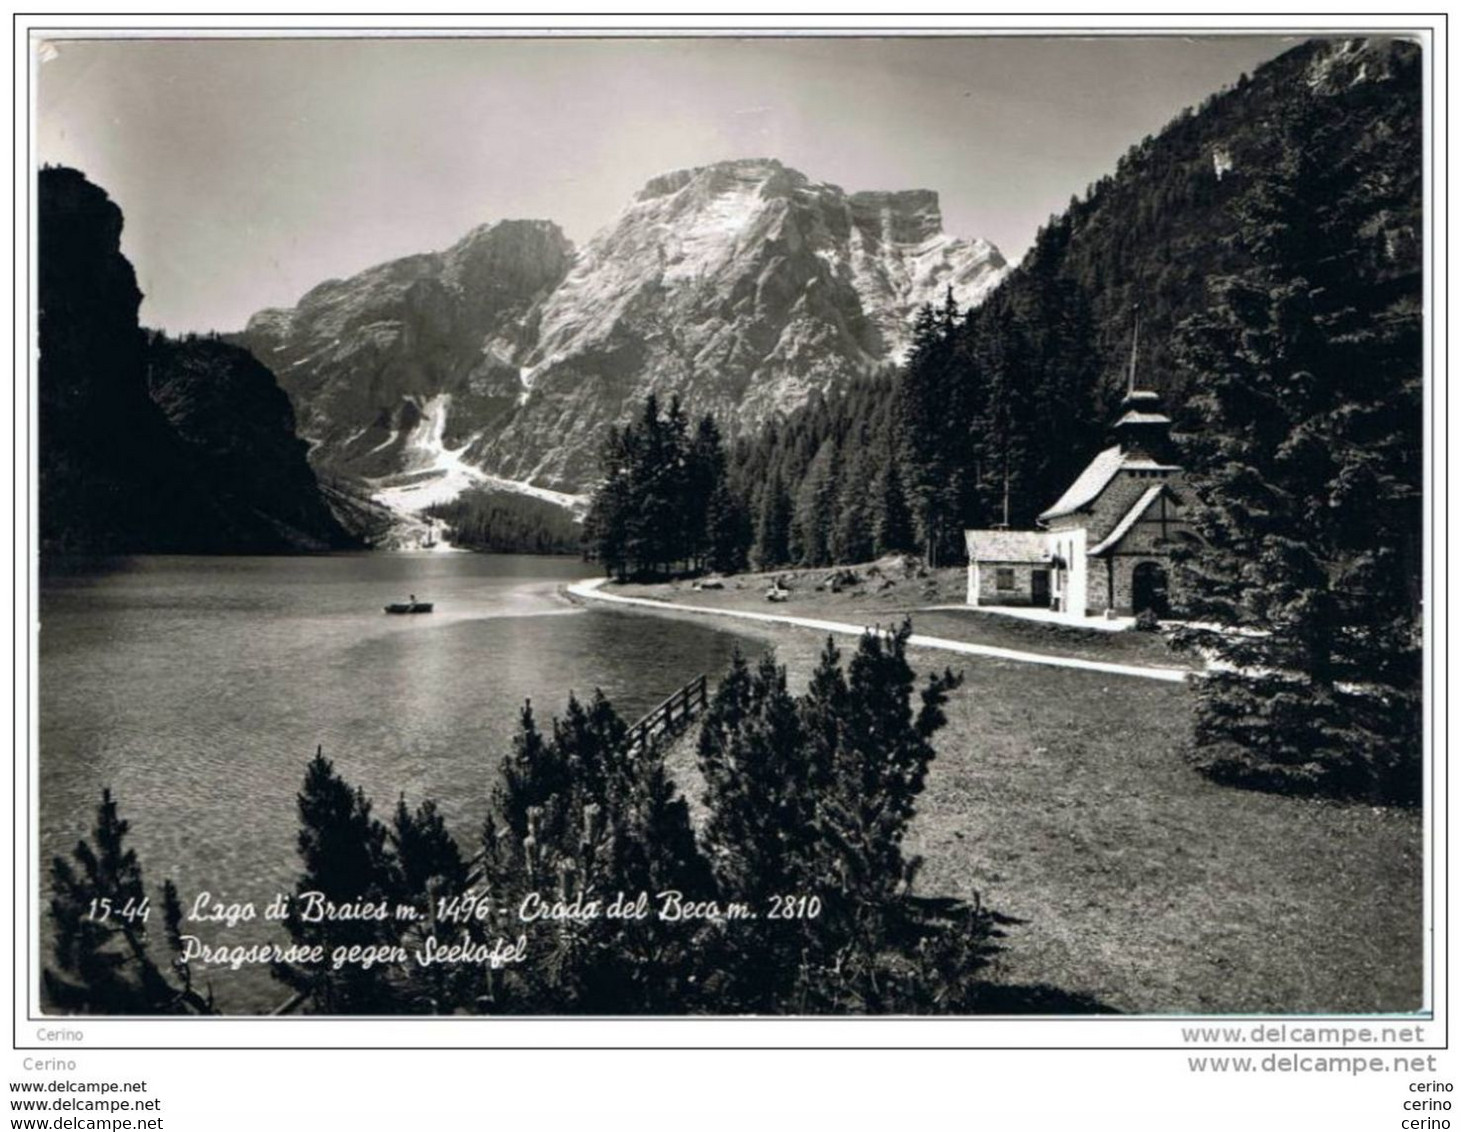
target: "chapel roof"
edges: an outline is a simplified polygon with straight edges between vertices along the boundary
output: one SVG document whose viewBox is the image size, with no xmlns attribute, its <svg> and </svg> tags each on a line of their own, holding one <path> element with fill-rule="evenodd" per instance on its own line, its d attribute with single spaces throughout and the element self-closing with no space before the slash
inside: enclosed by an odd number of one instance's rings
<svg viewBox="0 0 1461 1132">
<path fill-rule="evenodd" d="M 1046 538 L 1043 532 L 997 529 L 965 530 L 966 546 L 970 562 L 1031 563 L 1042 563 L 1048 561 L 1049 555 L 1046 545 Z"/>
<path fill-rule="evenodd" d="M 1146 490 L 1102 541 L 1088 550 L 1088 556 L 1098 556 L 1115 547 L 1125 536 L 1136 522 L 1155 501 L 1165 488 L 1165 484 L 1157 483 Z"/>
<path fill-rule="evenodd" d="M 1120 469 L 1122 464 L 1122 450 L 1120 445 L 1113 445 L 1099 453 L 1053 505 L 1038 516 L 1042 521 L 1074 512 L 1094 501 Z"/>
<path fill-rule="evenodd" d="M 1159 425 L 1171 425 L 1171 418 L 1165 414 L 1158 412 L 1147 412 L 1134 409 L 1130 409 L 1116 422 L 1115 429 L 1121 429 L 1125 426 L 1154 424 Z"/>
<path fill-rule="evenodd" d="M 1133 450 L 1122 444 L 1116 444 L 1100 452 L 1073 482 L 1056 502 L 1038 516 L 1039 522 L 1053 519 L 1078 511 L 1094 502 L 1119 471 L 1176 472 L 1181 470 L 1179 466 L 1157 459 L 1143 451 Z M 1128 418 L 1138 414 L 1128 413 Z"/>
</svg>

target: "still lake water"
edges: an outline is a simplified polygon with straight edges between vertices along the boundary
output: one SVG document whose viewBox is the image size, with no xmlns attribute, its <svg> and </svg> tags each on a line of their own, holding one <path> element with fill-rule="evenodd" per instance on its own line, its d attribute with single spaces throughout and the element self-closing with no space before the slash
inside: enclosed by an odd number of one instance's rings
<svg viewBox="0 0 1461 1132">
<path fill-rule="evenodd" d="M 45 570 L 40 583 L 40 850 L 43 896 L 49 891 L 49 861 L 91 830 L 102 787 L 112 788 L 153 894 L 171 876 L 186 902 L 204 889 L 226 901 L 265 901 L 292 889 L 297 871 L 295 799 L 307 761 L 320 745 L 342 775 L 373 798 L 378 816 L 387 819 L 398 797 L 437 800 L 463 849 L 472 852 L 499 761 L 509 747 L 522 703 L 530 697 L 543 728 L 573 690 L 583 699 L 600 687 L 631 722 L 701 671 L 717 677 L 738 644 L 751 656 L 763 647 L 753 640 L 710 626 L 569 604 L 557 588 L 592 571 L 570 558 L 424 553 L 279 558 L 143 557 Z M 210 973 L 219 1004 L 228 1011 L 266 1011 L 288 995 L 262 970 Z M 209 943 L 250 943 L 284 934 L 261 925 L 188 929 Z M 432 615 L 387 617 L 381 607 L 412 593 L 437 604 Z"/>
</svg>

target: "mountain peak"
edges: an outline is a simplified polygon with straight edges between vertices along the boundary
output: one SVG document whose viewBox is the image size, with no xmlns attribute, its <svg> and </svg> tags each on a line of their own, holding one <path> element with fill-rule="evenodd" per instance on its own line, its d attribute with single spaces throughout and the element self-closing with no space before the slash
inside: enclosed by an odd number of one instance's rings
<svg viewBox="0 0 1461 1132">
<path fill-rule="evenodd" d="M 846 382 L 902 361 L 920 305 L 940 302 L 950 287 L 960 305 L 973 306 L 1004 276 L 1005 262 L 989 243 L 944 234 L 937 193 L 924 189 L 853 193 L 811 178 L 771 157 L 745 157 L 665 173 L 649 180 L 615 221 L 576 253 L 556 226 L 546 221 L 504 221 L 476 228 L 446 252 L 410 257 L 316 289 L 293 311 L 262 312 L 250 324 L 247 337 L 305 407 L 300 418 L 320 464 L 371 476 L 441 465 L 445 453 L 485 473 L 574 491 L 592 478 L 600 431 L 648 393 L 681 394 L 689 412 L 714 412 L 730 432 L 742 431 Z"/>
<path fill-rule="evenodd" d="M 788 168 L 774 158 L 741 158 L 727 160 L 702 166 L 679 169 L 651 178 L 634 198 L 636 203 L 673 195 L 696 183 L 712 189 L 728 187 L 733 184 L 764 183 L 787 174 L 794 180 L 807 181 L 803 174 Z"/>
<path fill-rule="evenodd" d="M 695 209 L 714 199 L 739 196 L 744 204 L 737 214 L 749 214 L 758 204 L 804 190 L 846 206 L 853 223 L 883 242 L 917 245 L 944 234 L 938 192 L 928 189 L 845 191 L 835 184 L 813 181 L 801 172 L 771 157 L 733 159 L 669 172 L 651 179 L 636 195 L 632 206 L 649 204 L 688 193 L 683 206 Z M 724 202 L 717 210 L 727 212 Z"/>
<path fill-rule="evenodd" d="M 506 219 L 478 226 L 441 255 L 446 277 L 456 283 L 465 283 L 463 275 L 483 271 L 492 273 L 510 271 L 527 276 L 533 274 L 533 264 L 549 262 L 566 264 L 574 254 L 573 245 L 556 223 L 546 220 Z"/>
<path fill-rule="evenodd" d="M 543 219 L 501 219 L 483 223 L 472 229 L 452 246 L 451 251 L 488 239 L 519 238 L 533 235 L 562 236 L 561 229 L 554 221 Z"/>
</svg>

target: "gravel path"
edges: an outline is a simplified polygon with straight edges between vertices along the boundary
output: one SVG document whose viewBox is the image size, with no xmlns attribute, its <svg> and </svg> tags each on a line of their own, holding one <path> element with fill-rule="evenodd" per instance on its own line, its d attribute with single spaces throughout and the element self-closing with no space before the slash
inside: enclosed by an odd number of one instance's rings
<svg viewBox="0 0 1461 1132">
<path fill-rule="evenodd" d="M 1185 681 L 1192 673 L 1184 668 L 1131 665 L 1031 652 L 916 634 L 908 638 L 911 646 L 943 650 L 964 655 L 989 657 L 1012 661 L 1178 683 Z M 826 633 L 861 637 L 868 627 L 846 622 L 832 621 L 781 614 L 765 614 L 600 593 L 607 578 L 593 578 L 568 585 L 567 591 L 578 598 L 614 604 L 729 618 L 813 629 Z"/>
</svg>

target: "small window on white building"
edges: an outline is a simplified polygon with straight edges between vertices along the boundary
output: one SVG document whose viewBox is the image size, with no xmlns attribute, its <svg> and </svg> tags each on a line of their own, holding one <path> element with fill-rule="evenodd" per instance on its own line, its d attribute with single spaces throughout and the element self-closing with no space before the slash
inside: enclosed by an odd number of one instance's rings
<svg viewBox="0 0 1461 1132">
<path fill-rule="evenodd" d="M 1002 591 L 1015 590 L 1015 570 L 1011 567 L 996 567 L 996 589 Z"/>
</svg>

